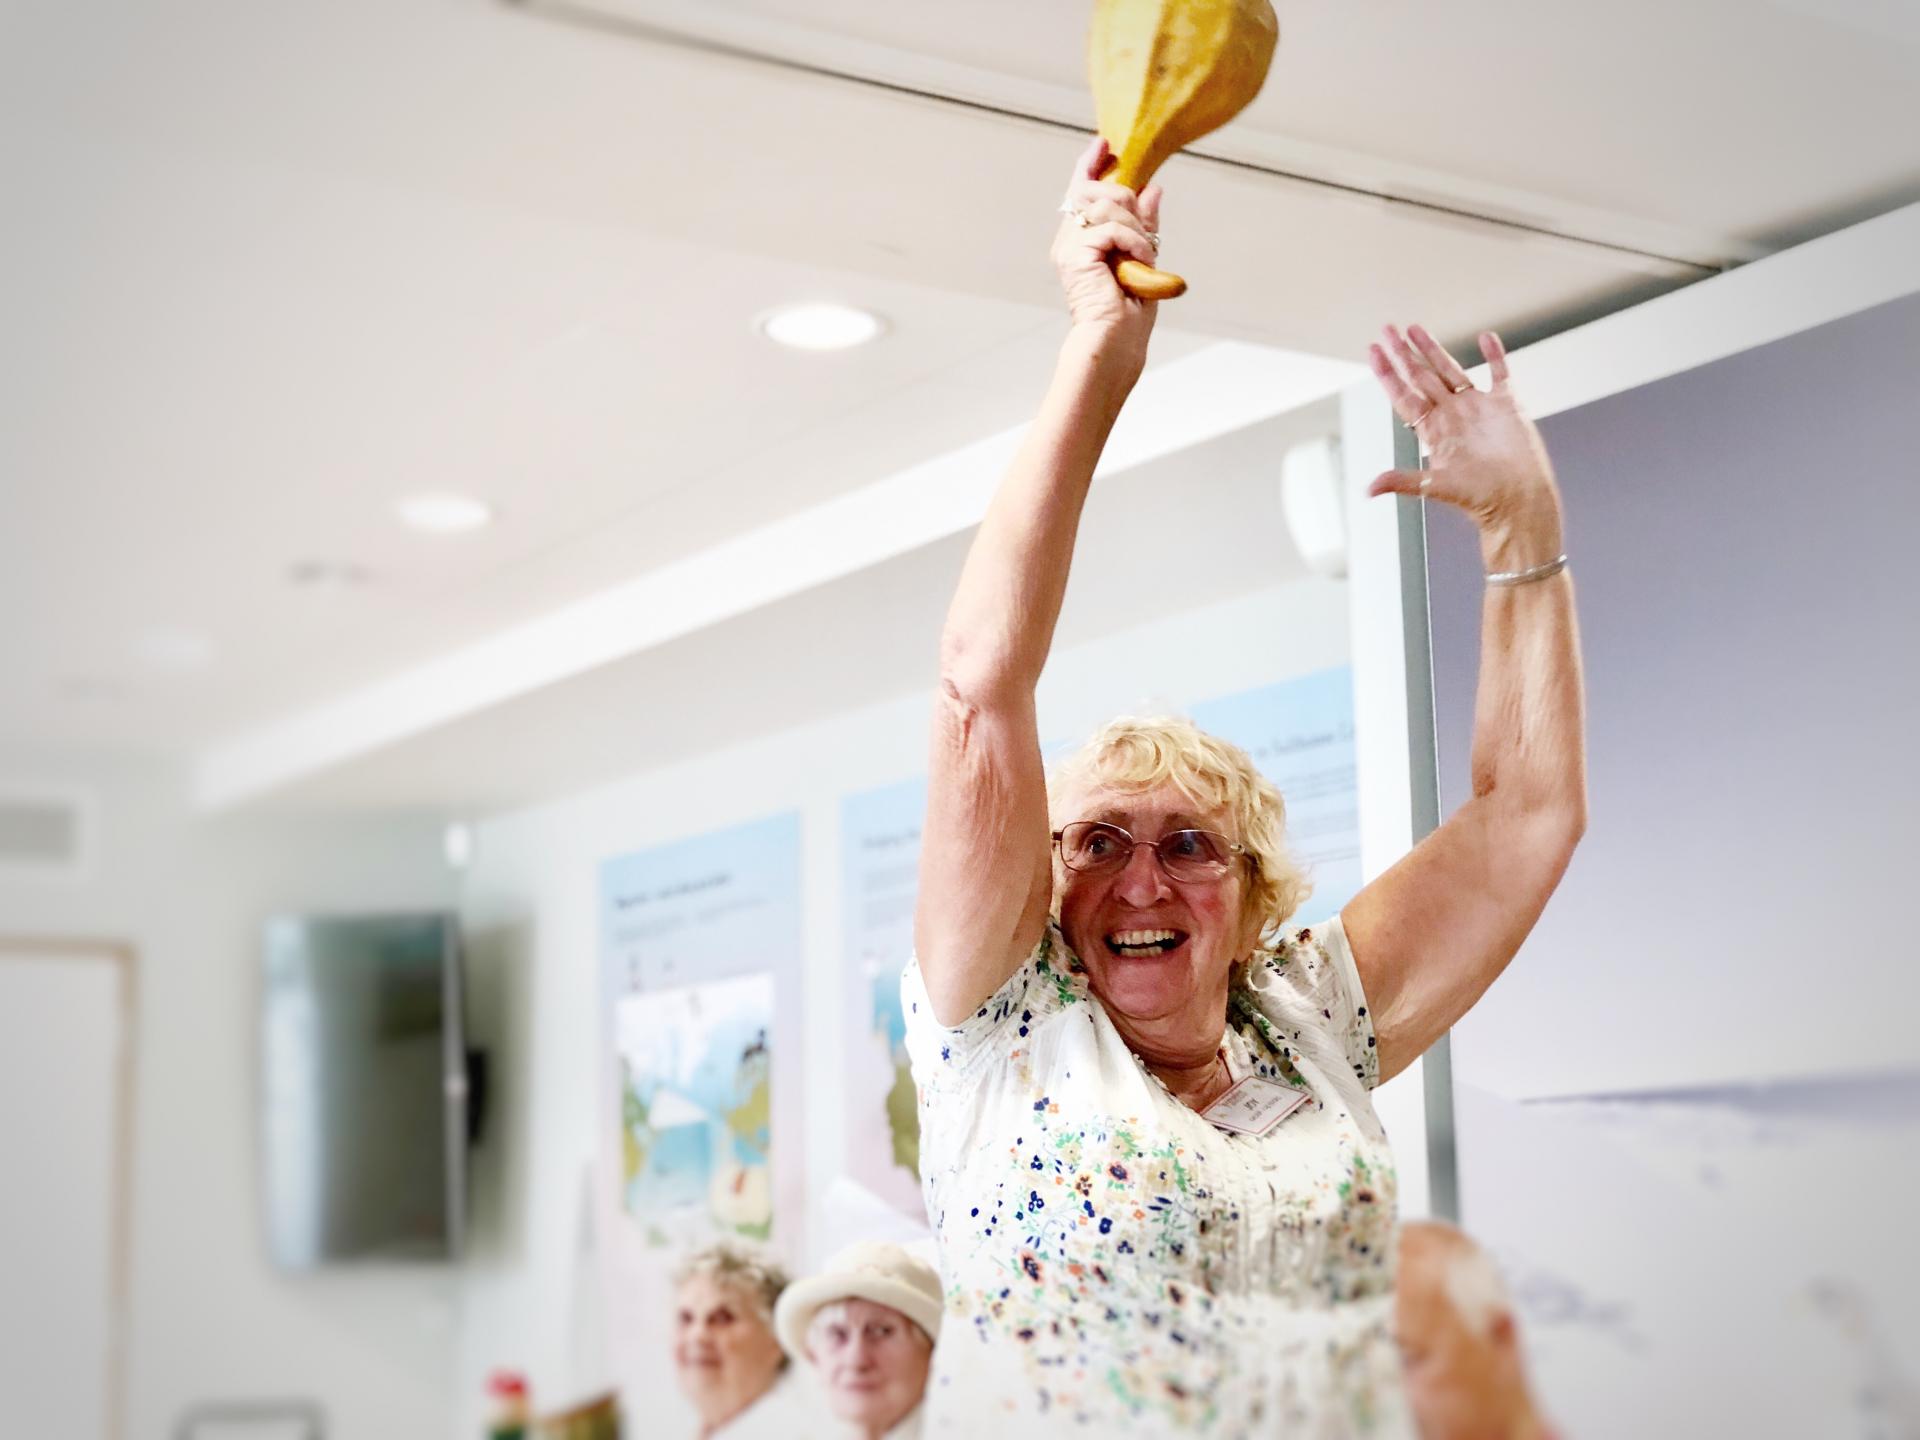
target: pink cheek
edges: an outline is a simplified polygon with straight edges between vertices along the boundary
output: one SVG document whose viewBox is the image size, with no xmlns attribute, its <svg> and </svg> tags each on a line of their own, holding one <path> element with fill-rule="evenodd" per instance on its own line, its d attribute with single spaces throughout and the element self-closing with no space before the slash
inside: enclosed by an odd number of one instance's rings
<svg viewBox="0 0 1920 1440">
<path fill-rule="evenodd" d="M 1060 915 L 1062 926 L 1069 934 L 1070 938 L 1082 929 L 1097 906 L 1099 897 L 1089 893 L 1089 887 L 1083 883 L 1069 885 L 1062 894 L 1060 904 Z"/>
</svg>

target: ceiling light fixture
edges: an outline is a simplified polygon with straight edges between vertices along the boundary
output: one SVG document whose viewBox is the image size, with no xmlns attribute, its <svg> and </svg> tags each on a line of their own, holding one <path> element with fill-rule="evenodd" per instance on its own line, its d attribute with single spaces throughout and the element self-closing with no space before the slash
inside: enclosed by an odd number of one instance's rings
<svg viewBox="0 0 1920 1440">
<path fill-rule="evenodd" d="M 415 530 L 435 534 L 454 534 L 467 532 L 484 527 L 493 520 L 493 511 L 486 503 L 470 497 L 442 492 L 410 495 L 395 502 L 395 513 L 404 524 Z"/>
<path fill-rule="evenodd" d="M 127 697 L 129 687 L 117 678 L 94 674 L 75 674 L 62 677 L 57 681 L 56 689 L 61 699 L 78 703 L 98 703 L 121 700 Z"/>
<path fill-rule="evenodd" d="M 303 560 L 290 565 L 286 573 L 287 581 L 297 588 L 320 591 L 349 591 L 368 586 L 374 578 L 371 572 L 364 567 L 354 563 L 322 560 Z"/>
<path fill-rule="evenodd" d="M 848 349 L 877 339 L 886 329 L 885 320 L 872 312 L 831 302 L 812 302 L 783 307 L 763 315 L 757 321 L 757 327 L 768 339 L 788 348 L 818 352 Z"/>
<path fill-rule="evenodd" d="M 217 648 L 213 638 L 202 632 L 188 628 L 167 626 L 148 629 L 136 635 L 134 645 L 135 653 L 142 664 L 152 670 L 179 673 L 208 668 L 216 658 Z"/>
</svg>

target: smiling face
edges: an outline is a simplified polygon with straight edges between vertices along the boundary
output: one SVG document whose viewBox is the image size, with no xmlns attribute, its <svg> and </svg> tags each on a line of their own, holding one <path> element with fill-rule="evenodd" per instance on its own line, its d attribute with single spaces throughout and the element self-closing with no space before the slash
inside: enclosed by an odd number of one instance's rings
<svg viewBox="0 0 1920 1440">
<path fill-rule="evenodd" d="M 770 1325 L 755 1306 L 752 1298 L 741 1287 L 698 1273 L 680 1284 L 676 1296 L 674 1360 L 681 1389 L 709 1424 L 731 1416 L 748 1407 L 774 1384 L 783 1362 L 783 1353 Z"/>
<path fill-rule="evenodd" d="M 1205 1055 L 1220 1043 L 1231 967 L 1253 953 L 1260 926 L 1248 913 L 1246 861 L 1238 857 L 1222 878 L 1200 882 L 1169 877 L 1149 843 L 1142 843 L 1119 871 L 1085 874 L 1055 862 L 1059 920 L 1066 939 L 1087 970 L 1090 986 L 1128 1040 L 1147 1058 L 1185 1061 Z M 1193 828 L 1213 830 L 1237 841 L 1232 820 L 1224 811 L 1207 810 L 1171 781 L 1137 791 L 1101 785 L 1096 777 L 1060 796 L 1055 825 L 1074 820 L 1100 821 L 1119 826 L 1141 841 L 1151 842 L 1172 831 Z"/>
<path fill-rule="evenodd" d="M 919 1326 L 894 1309 L 859 1297 L 822 1307 L 807 1329 L 807 1354 L 817 1369 L 835 1416 L 872 1434 L 885 1434 L 919 1404 L 925 1390 L 933 1344 Z"/>
</svg>

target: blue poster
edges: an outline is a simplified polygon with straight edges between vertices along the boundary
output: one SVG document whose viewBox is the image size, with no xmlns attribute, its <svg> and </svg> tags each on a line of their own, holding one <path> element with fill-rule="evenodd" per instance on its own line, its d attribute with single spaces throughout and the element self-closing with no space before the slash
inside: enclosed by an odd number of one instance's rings
<svg viewBox="0 0 1920 1440">
<path fill-rule="evenodd" d="M 1242 747 L 1281 793 L 1286 806 L 1287 838 L 1296 858 L 1306 865 L 1315 887 L 1300 916 L 1313 921 L 1339 913 L 1362 885 L 1351 668 L 1339 667 L 1195 706 L 1192 718 L 1203 729 Z"/>
<path fill-rule="evenodd" d="M 795 973 L 801 950 L 800 817 L 788 815 L 606 861 L 600 879 L 602 953 L 613 996 L 613 1042 L 619 1078 L 621 1208 L 641 1227 L 649 1246 L 695 1243 L 718 1230 L 767 1240 L 774 1224 L 774 1050 L 777 972 Z"/>
</svg>

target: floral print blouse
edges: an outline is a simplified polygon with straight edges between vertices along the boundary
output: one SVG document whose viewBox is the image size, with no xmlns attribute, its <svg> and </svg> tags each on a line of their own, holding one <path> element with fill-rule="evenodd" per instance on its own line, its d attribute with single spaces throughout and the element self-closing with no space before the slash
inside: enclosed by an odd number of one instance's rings
<svg viewBox="0 0 1920 1440">
<path fill-rule="evenodd" d="M 1396 1174 L 1368 1093 L 1379 1078 L 1373 1025 L 1339 920 L 1296 933 L 1248 965 L 1231 992 L 1223 1045 L 1235 1080 L 1254 1073 L 1310 1095 L 1263 1137 L 1222 1131 L 1173 1097 L 1124 1044 L 1056 927 L 986 1006 L 955 1028 L 937 1024 L 916 963 L 902 977 L 908 1046 L 920 1098 L 922 1180 L 938 1246 L 947 1307 L 925 1403 L 927 1436 L 1013 1435 L 1080 1427 L 1101 1434 L 1340 1437 L 1409 1436 L 1391 1330 Z"/>
</svg>

